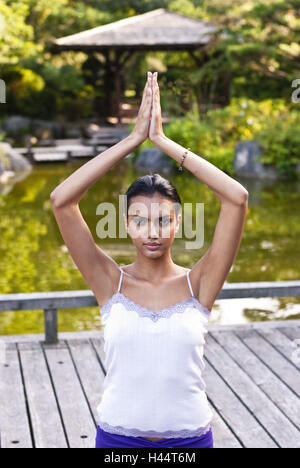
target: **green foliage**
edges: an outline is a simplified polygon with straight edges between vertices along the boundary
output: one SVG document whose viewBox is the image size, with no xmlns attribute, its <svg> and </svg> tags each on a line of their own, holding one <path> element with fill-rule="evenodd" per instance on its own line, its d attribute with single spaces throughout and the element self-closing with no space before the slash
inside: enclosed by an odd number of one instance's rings
<svg viewBox="0 0 300 468">
<path fill-rule="evenodd" d="M 7 114 L 17 114 L 46 119 L 53 118 L 58 114 L 62 114 L 68 119 L 72 119 L 90 117 L 93 113 L 93 99 L 96 93 L 85 81 L 80 68 L 80 60 L 72 59 L 72 52 L 64 59 L 50 55 L 47 48 L 52 39 L 101 25 L 112 21 L 111 15 L 82 2 L 75 2 L 71 0 L 52 0 L 50 9 L 48 0 L 24 0 L 6 1 L 0 0 L 0 51 L 1 78 L 6 82 L 7 90 L 7 102 L 4 109 Z"/>
<path fill-rule="evenodd" d="M 281 175 L 290 175 L 294 173 L 295 165 L 300 159 L 300 134 L 295 129 L 300 128 L 300 116 L 295 107 L 287 105 L 283 99 L 270 100 L 270 99 L 259 102 L 244 98 L 233 98 L 227 108 L 210 110 L 205 118 L 200 120 L 197 110 L 190 112 L 182 119 L 172 118 L 169 124 L 164 126 L 164 134 L 186 148 L 190 147 L 193 152 L 203 157 L 216 166 L 231 175 L 235 175 L 233 165 L 236 144 L 241 141 L 257 140 L 263 148 L 261 163 L 274 164 Z M 145 142 L 142 147 L 152 146 L 152 144 Z"/>
<path fill-rule="evenodd" d="M 65 115 L 69 121 L 74 121 L 88 117 L 92 114 L 93 110 L 94 91 L 91 86 L 86 86 L 83 90 L 77 93 L 76 97 L 66 95 L 58 98 L 57 103 L 57 111 L 61 114 Z"/>
<path fill-rule="evenodd" d="M 300 127 L 300 117 L 299 113 L 294 112 L 282 114 L 279 119 L 269 121 L 267 126 L 256 135 L 257 138 L 263 146 L 263 153 L 261 161 L 266 164 L 270 163 L 275 165 L 275 166 L 281 174 L 290 176 L 294 174 L 295 166 L 300 160 L 300 135 L 298 130 Z"/>
<path fill-rule="evenodd" d="M 220 29 L 214 39 L 204 48 L 194 51 L 191 56 L 187 51 L 157 51 L 133 55 L 124 66 L 124 90 L 133 89 L 140 95 L 141 91 L 141 77 L 145 69 L 158 69 L 163 87 L 161 95 L 163 107 L 169 115 L 184 116 L 196 101 L 199 112 L 204 113 L 215 104 L 223 107 L 230 102 L 230 98 L 243 96 L 260 101 L 279 98 L 290 100 L 290 83 L 299 73 L 299 62 L 300 48 L 298 39 L 300 26 L 299 9 L 299 0 L 271 0 L 262 2 L 258 0 L 213 0 L 138 0 L 134 1 L 106 0 L 52 0 L 50 9 L 48 0 L 0 0 L 0 56 L 1 78 L 6 80 L 9 99 L 5 109 L 8 114 L 20 113 L 33 117 L 52 118 L 70 107 L 73 100 L 75 113 L 67 111 L 66 115 L 89 116 L 93 113 L 93 105 L 83 102 L 87 84 L 94 88 L 88 91 L 89 97 L 96 96 L 99 108 L 104 99 L 103 70 L 99 60 L 92 74 L 84 53 L 66 52 L 56 56 L 50 54 L 48 48 L 54 38 L 65 36 L 163 7 L 175 12 L 215 24 Z M 19 72 L 18 77 L 11 72 Z"/>
<path fill-rule="evenodd" d="M 89 2 L 93 7 L 102 9 L 106 11 L 123 14 L 127 14 L 131 12 L 137 12 L 135 13 L 140 14 L 159 8 L 168 8 L 169 4 L 171 3 L 170 0 L 115 0 L 90 0 Z"/>
</svg>

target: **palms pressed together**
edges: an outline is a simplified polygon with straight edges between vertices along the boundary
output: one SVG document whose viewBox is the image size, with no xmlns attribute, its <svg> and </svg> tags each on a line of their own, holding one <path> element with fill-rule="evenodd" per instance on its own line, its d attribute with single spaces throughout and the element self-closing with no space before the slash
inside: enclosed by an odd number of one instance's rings
<svg viewBox="0 0 300 468">
<path fill-rule="evenodd" d="M 164 136 L 162 124 L 160 98 L 160 94 L 157 79 L 157 72 L 154 73 L 148 72 L 148 75 L 144 90 L 141 104 L 139 110 L 135 126 L 132 134 L 138 138 L 142 144 L 148 137 L 153 144 L 157 138 Z"/>
</svg>

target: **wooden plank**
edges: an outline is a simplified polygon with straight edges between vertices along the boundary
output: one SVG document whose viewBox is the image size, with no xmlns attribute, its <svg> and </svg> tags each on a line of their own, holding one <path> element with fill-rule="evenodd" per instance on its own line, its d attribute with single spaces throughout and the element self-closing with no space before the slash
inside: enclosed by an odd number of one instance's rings
<svg viewBox="0 0 300 468">
<path fill-rule="evenodd" d="M 208 350 L 207 357 L 216 370 L 221 373 L 223 378 L 242 400 L 269 435 L 281 447 L 292 448 L 300 442 L 299 436 L 299 432 L 269 398 L 253 381 L 242 368 L 232 358 L 214 339 L 210 333 L 207 337 Z M 243 357 L 243 347 L 241 346 L 239 351 Z M 237 346 L 240 342 L 236 341 Z"/>
<path fill-rule="evenodd" d="M 103 336 L 98 337 L 100 338 L 95 338 L 91 339 L 91 341 L 95 349 L 100 362 L 104 371 L 104 374 L 106 374 L 105 359 L 104 344 L 104 340 Z"/>
<path fill-rule="evenodd" d="M 40 343 L 20 343 L 19 348 L 26 390 L 35 443 L 35 448 L 67 448 L 67 442 L 65 437 L 59 412 L 50 378 Z"/>
<path fill-rule="evenodd" d="M 38 334 L 14 335 L 9 335 L 1 336 L 1 342 L 9 343 L 32 342 L 38 342 L 42 341 L 43 343 L 45 337 L 43 333 Z M 69 332 L 59 332 L 59 340 L 78 339 L 84 338 L 82 339 L 90 338 L 101 338 L 103 335 L 103 330 L 96 331 L 91 331 Z"/>
<path fill-rule="evenodd" d="M 297 369 L 271 345 L 254 330 L 240 330 L 235 332 L 250 349 L 271 369 L 273 373 L 277 375 L 283 382 L 293 390 L 299 398 L 300 392 L 300 384 L 299 373 Z"/>
<path fill-rule="evenodd" d="M 297 368 L 299 368 L 300 366 L 300 327 L 290 327 L 286 328 L 280 328 L 280 333 L 282 334 L 291 340 L 291 344 L 292 348 L 291 353 L 291 357 L 292 361 Z"/>
<path fill-rule="evenodd" d="M 234 435 L 244 448 L 276 448 L 279 446 L 269 436 L 241 400 L 210 364 L 205 356 L 205 367 L 203 373 L 203 377 L 207 387 L 206 392 L 208 397 L 222 418 L 230 428 Z M 209 346 L 207 346 L 205 355 L 208 351 Z"/>
<path fill-rule="evenodd" d="M 5 354 L 2 354 L 0 366 L 0 436 L 1 448 L 33 448 L 33 443 L 30 432 L 30 426 L 27 414 L 25 398 L 22 381 L 21 372 L 17 348 L 16 344 L 6 344 Z"/>
<path fill-rule="evenodd" d="M 95 424 L 97 424 L 98 417 L 97 410 L 97 406 L 99 405 L 103 391 L 104 374 L 95 350 L 92 344 L 89 340 L 74 339 L 72 340 L 68 340 L 67 343 L 83 388 L 93 415 Z"/>
<path fill-rule="evenodd" d="M 210 363 L 226 382 L 228 386 L 232 389 L 240 400 L 248 409 L 268 435 L 277 445 L 277 438 L 273 436 L 273 432 L 276 434 L 281 423 L 288 422 L 282 414 L 263 392 L 258 388 L 244 371 L 220 345 L 215 340 L 209 333 L 206 338 L 207 351 L 206 356 Z M 242 353 L 242 349 L 239 351 Z"/>
<path fill-rule="evenodd" d="M 223 348 L 247 374 L 253 381 L 276 406 L 267 405 L 265 410 L 269 412 L 269 421 L 267 418 L 267 429 L 278 443 L 282 447 L 300 447 L 299 426 L 300 428 L 300 411 L 295 411 L 295 408 L 299 407 L 299 398 L 276 376 L 273 373 L 257 356 L 253 354 L 239 338 L 232 332 L 229 333 L 215 332 L 213 336 Z"/>
<path fill-rule="evenodd" d="M 291 326 L 289 327 L 279 328 L 280 332 L 286 336 L 291 340 L 293 341 L 297 339 L 300 339 L 300 326 Z M 288 322 L 290 322 L 289 320 Z M 300 323 L 300 320 L 299 321 Z"/>
<path fill-rule="evenodd" d="M 81 290 L 77 291 L 42 292 L 36 293 L 26 293 L 4 294 L 0 295 L 0 311 L 22 310 L 55 309 L 69 308 L 92 307 L 97 306 L 96 299 L 91 290 Z"/>
<path fill-rule="evenodd" d="M 296 348 L 292 346 L 293 340 L 299 339 L 299 320 L 291 321 L 277 321 L 239 326 L 209 326 L 205 351 L 205 367 L 203 377 L 207 385 L 207 394 L 214 416 L 212 423 L 214 443 L 215 448 L 262 447 L 299 447 L 298 443 L 300 408 L 297 390 L 299 386 L 299 372 L 291 357 Z M 71 340 L 50 346 L 40 345 L 44 335 L 19 335 L 0 338 L 14 355 L 15 362 L 11 369 L 3 366 L 0 354 L 0 426 L 2 447 L 26 447 L 52 445 L 47 438 L 55 437 L 49 426 L 54 426 L 52 419 L 58 418 L 63 436 L 56 437 L 70 447 L 93 447 L 96 433 L 97 406 L 101 397 L 105 368 L 103 330 L 95 332 L 82 332 L 60 333 L 58 338 Z M 50 402 L 39 400 L 39 386 L 44 388 Z M 51 413 L 50 424 L 42 426 L 43 414 Z M 14 437 L 16 426 L 20 435 L 27 434 L 28 442 Z M 16 407 L 9 407 L 11 400 L 18 400 L 19 414 L 15 417 Z M 10 369 L 11 374 L 4 375 L 4 369 Z M 19 444 L 11 444 L 9 440 L 19 440 Z M 43 348 L 47 357 L 43 364 Z M 30 431 L 30 422 L 32 426 L 32 441 Z M 25 387 L 21 386 L 23 376 Z M 28 401 L 27 409 L 24 392 Z M 13 344 L 20 340 L 22 344 Z M 20 353 L 20 362 L 18 355 L 18 346 Z M 80 437 L 87 435 L 86 440 Z M 275 427 L 277 419 L 277 432 Z"/>
<path fill-rule="evenodd" d="M 273 320 L 262 322 L 257 321 L 239 324 L 233 324 L 229 325 L 221 324 L 223 325 L 208 323 L 208 331 L 233 331 L 241 329 L 260 329 L 273 328 L 284 329 L 293 327 L 298 328 L 300 327 L 300 319 L 294 319 L 292 320 Z"/>
<path fill-rule="evenodd" d="M 213 404 L 209 401 L 213 414 L 214 414 L 212 423 L 211 424 L 213 436 L 213 444 L 214 448 L 242 448 L 242 446 L 238 440 L 230 429 L 226 424 L 212 405 Z"/>
<path fill-rule="evenodd" d="M 278 350 L 282 354 L 293 364 L 300 370 L 300 362 L 297 363 L 293 358 L 293 353 L 296 347 L 293 340 L 289 338 L 286 334 L 280 332 L 283 329 L 262 329 L 257 331 L 261 336 Z M 300 329 L 298 337 L 300 346 Z"/>
<path fill-rule="evenodd" d="M 65 152 L 52 152 L 47 153 L 43 152 L 44 153 L 39 152 L 40 153 L 34 151 L 33 156 L 34 161 L 38 162 L 59 161 L 66 161 L 67 159 L 67 153 Z"/>
<path fill-rule="evenodd" d="M 95 444 L 96 428 L 82 388 L 72 361 L 69 351 L 65 342 L 61 342 L 56 345 L 43 345 L 50 370 L 52 379 L 63 420 L 65 430 L 70 448 L 94 448 Z"/>
</svg>

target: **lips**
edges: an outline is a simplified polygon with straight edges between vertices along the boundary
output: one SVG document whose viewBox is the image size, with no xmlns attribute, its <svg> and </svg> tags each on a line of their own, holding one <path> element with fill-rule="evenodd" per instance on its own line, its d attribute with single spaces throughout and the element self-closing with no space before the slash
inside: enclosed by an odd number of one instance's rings
<svg viewBox="0 0 300 468">
<path fill-rule="evenodd" d="M 158 243 L 146 243 L 145 245 L 148 250 L 151 251 L 155 251 L 159 249 L 160 244 Z"/>
</svg>

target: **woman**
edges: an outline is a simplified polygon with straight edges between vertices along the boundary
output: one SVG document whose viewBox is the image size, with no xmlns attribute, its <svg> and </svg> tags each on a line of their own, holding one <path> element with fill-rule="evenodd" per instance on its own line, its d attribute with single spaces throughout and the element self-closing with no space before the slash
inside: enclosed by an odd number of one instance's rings
<svg viewBox="0 0 300 468">
<path fill-rule="evenodd" d="M 98 301 L 104 328 L 106 374 L 101 402 L 98 408 L 99 418 L 95 448 L 122 447 L 184 447 L 213 448 L 211 423 L 213 414 L 207 400 L 202 373 L 204 367 L 203 354 L 204 337 L 211 308 L 223 285 L 238 252 L 247 211 L 248 193 L 243 186 L 207 161 L 167 138 L 163 131 L 157 73 L 149 73 L 135 126 L 130 135 L 88 162 L 74 172 L 51 193 L 53 211 L 63 238 L 73 259 Z M 124 218 L 126 228 L 136 248 L 137 256 L 133 263 L 122 268 L 96 244 L 79 210 L 79 202 L 89 188 L 123 158 L 131 152 L 147 138 L 209 187 L 221 201 L 221 207 L 212 242 L 206 253 L 189 270 L 174 263 L 170 251 L 181 217 L 179 213 L 180 199 L 175 187 L 168 181 L 157 174 L 140 177 L 127 190 L 127 203 Z"/>
</svg>

